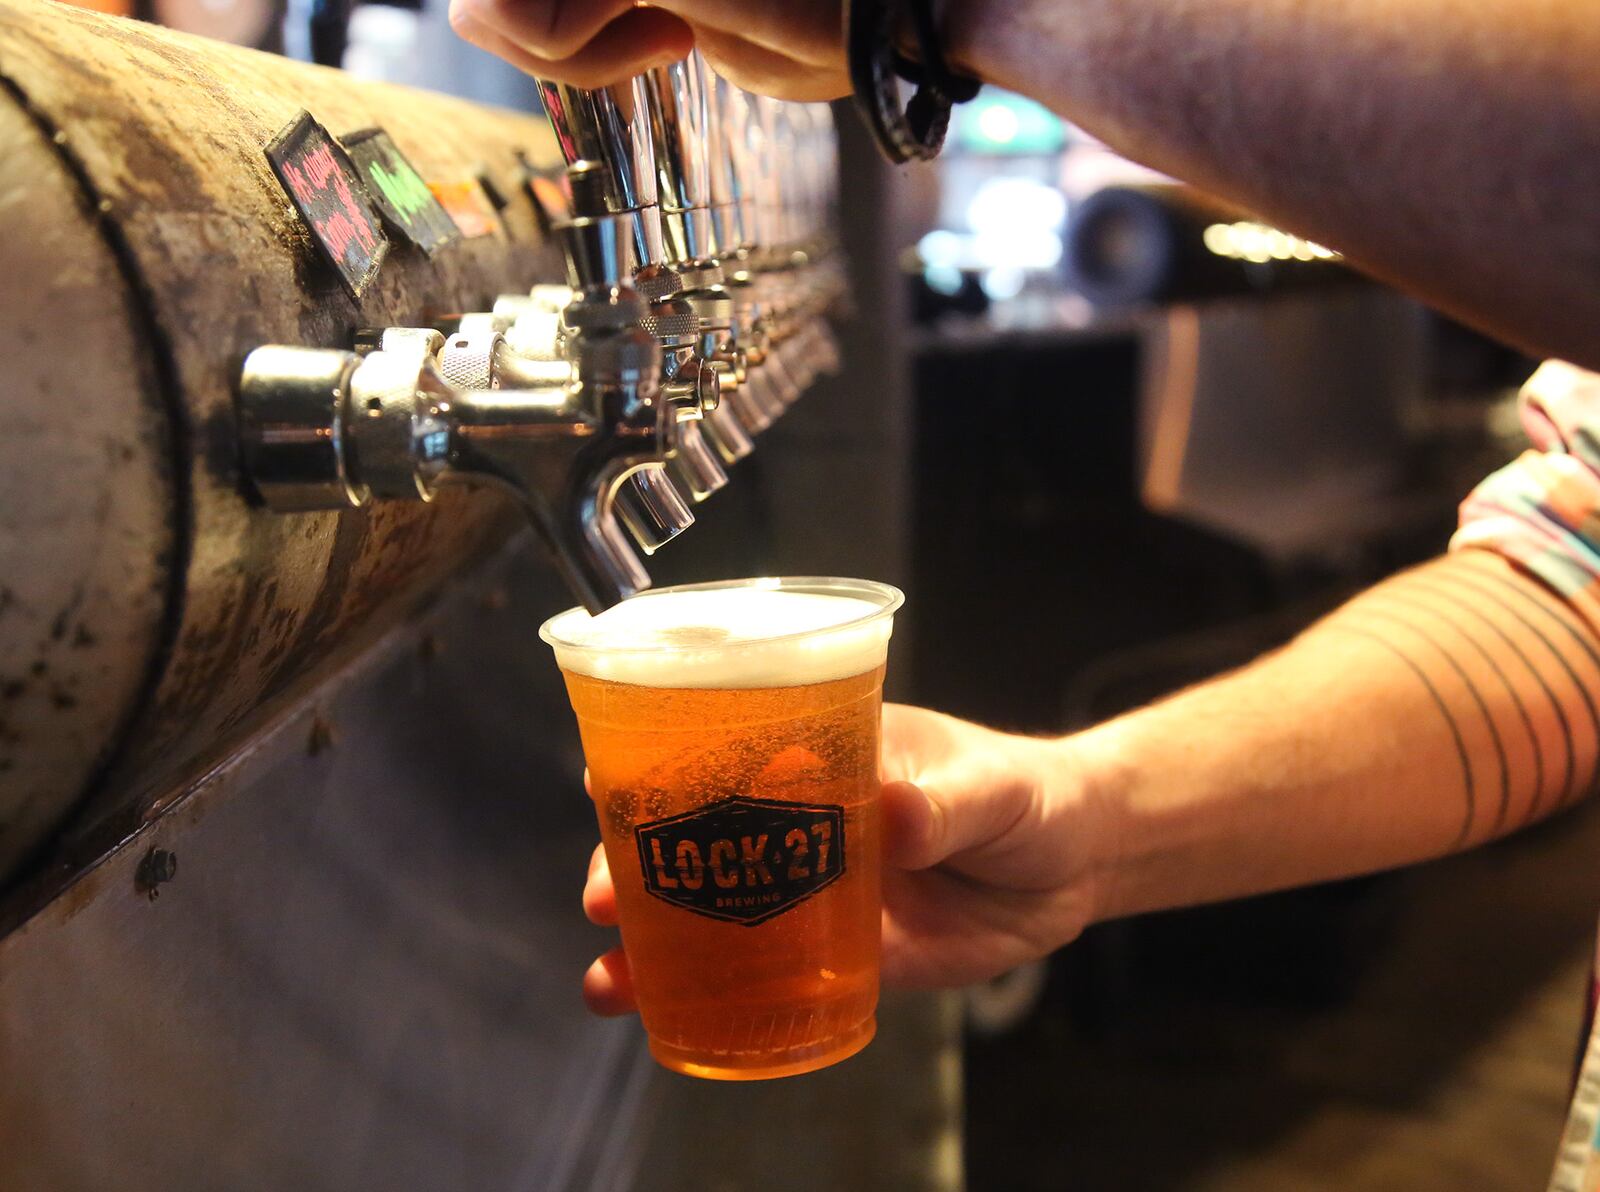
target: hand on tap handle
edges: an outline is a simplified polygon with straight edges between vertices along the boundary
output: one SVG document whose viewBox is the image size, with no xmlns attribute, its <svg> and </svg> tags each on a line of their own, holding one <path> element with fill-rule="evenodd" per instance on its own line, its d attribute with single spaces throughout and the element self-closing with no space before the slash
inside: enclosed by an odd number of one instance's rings
<svg viewBox="0 0 1600 1192">
<path fill-rule="evenodd" d="M 717 72 L 746 88 L 792 100 L 832 99 L 849 92 L 840 32 L 842 18 L 840 0 L 672 0 L 642 8 L 627 0 L 451 0 L 450 19 L 459 35 L 530 73 L 586 87 L 603 86 L 679 60 L 698 45 Z"/>
</svg>

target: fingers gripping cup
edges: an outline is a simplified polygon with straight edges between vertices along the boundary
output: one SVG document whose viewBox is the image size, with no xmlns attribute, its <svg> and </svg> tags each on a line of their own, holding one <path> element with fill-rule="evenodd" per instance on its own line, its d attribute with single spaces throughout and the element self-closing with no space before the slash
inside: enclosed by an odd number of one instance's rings
<svg viewBox="0 0 1600 1192">
<path fill-rule="evenodd" d="M 641 1017 L 655 1058 L 667 1067 L 695 1076 L 743 1081 L 802 1073 L 838 1062 L 863 1048 L 875 1033 L 881 904 L 878 753 L 883 669 L 900 591 L 875 582 L 833 579 L 763 579 L 665 589 L 639 595 L 594 618 L 577 608 L 547 621 L 540 636 L 553 646 L 577 717 Z"/>
</svg>

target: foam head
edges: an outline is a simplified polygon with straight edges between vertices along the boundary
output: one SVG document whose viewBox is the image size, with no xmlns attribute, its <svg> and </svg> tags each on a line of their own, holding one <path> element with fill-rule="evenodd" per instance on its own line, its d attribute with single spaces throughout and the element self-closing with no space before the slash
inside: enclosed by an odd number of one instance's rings
<svg viewBox="0 0 1600 1192">
<path fill-rule="evenodd" d="M 760 688 L 811 684 L 857 676 L 885 663 L 893 613 L 904 599 L 897 589 L 868 581 L 821 579 L 765 579 L 644 592 L 594 617 L 577 608 L 554 617 L 541 628 L 541 637 L 552 645 L 562 669 L 609 681 L 664 688 Z"/>
</svg>

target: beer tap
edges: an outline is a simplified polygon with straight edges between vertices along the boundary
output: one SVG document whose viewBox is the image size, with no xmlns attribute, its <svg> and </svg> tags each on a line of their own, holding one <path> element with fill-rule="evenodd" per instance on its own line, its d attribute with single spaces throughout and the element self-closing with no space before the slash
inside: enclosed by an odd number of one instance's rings
<svg viewBox="0 0 1600 1192">
<path fill-rule="evenodd" d="M 837 173 L 836 138 L 830 113 L 825 105 L 784 104 L 765 98 L 754 99 L 759 137 L 765 148 L 758 160 L 760 218 L 773 234 L 759 260 L 768 282 L 771 306 L 765 328 L 771 359 L 798 391 L 808 386 L 820 372 L 833 371 L 838 367 L 838 350 L 823 313 L 844 294 L 831 237 L 833 218 L 832 190 Z"/>
<path fill-rule="evenodd" d="M 446 380 L 461 389 L 524 388 L 540 384 L 565 365 L 568 301 L 582 282 L 578 262 L 569 261 L 571 287 L 539 286 L 525 296 L 503 296 L 486 315 L 466 316 L 438 350 L 438 364 Z M 721 380 L 718 372 L 692 356 L 696 319 L 672 297 L 650 303 L 638 322 L 662 347 L 661 400 L 668 409 L 667 442 L 662 458 L 670 475 L 697 503 L 727 484 L 727 474 L 702 433 L 703 421 L 720 407 Z M 598 163 L 579 161 L 567 170 L 576 208 L 606 211 L 611 204 L 603 183 L 609 172 Z M 648 496 L 624 490 L 626 521 L 647 554 L 663 544 L 639 510 L 650 505 Z M 636 473 L 632 480 L 640 487 L 659 487 L 664 478 L 653 472 Z M 619 213 L 637 233 L 641 212 Z M 637 234 L 632 238 L 636 248 L 642 239 Z"/>
<path fill-rule="evenodd" d="M 597 612 L 650 585 L 648 576 L 622 530 L 625 524 L 648 553 L 694 520 L 666 474 L 674 424 L 716 398 L 708 392 L 666 394 L 661 384 L 661 345 L 641 326 L 647 305 L 629 283 L 638 224 L 605 204 L 603 168 L 591 163 L 573 172 L 574 214 L 556 229 L 568 255 L 572 297 L 560 314 L 561 336 L 544 360 L 506 351 L 504 332 L 473 347 L 498 373 L 499 388 L 452 386 L 434 358 L 449 346 L 429 329 L 391 329 L 363 337 L 367 354 L 272 345 L 256 349 L 245 361 L 239 397 L 244 465 L 265 503 L 282 512 L 349 507 L 385 499 L 430 500 L 442 485 L 454 482 L 490 483 L 512 494 L 550 545 L 561 573 L 585 607 Z"/>
<path fill-rule="evenodd" d="M 711 72 L 696 53 L 695 59 L 706 82 L 709 112 L 708 127 L 711 163 L 710 183 L 713 230 L 720 247 L 725 286 L 734 303 L 734 338 L 740 346 L 749 387 L 749 401 L 756 409 L 755 417 L 768 425 L 800 395 L 798 389 L 780 367 L 766 368 L 768 341 L 765 318 L 767 302 L 756 259 L 763 240 L 763 226 L 757 200 L 758 175 L 765 146 L 759 124 L 754 118 L 754 98 Z"/>
<path fill-rule="evenodd" d="M 711 75 L 699 53 L 680 61 L 652 69 L 643 79 L 649 128 L 657 175 L 657 188 L 667 257 L 683 281 L 682 300 L 694 311 L 699 324 L 696 354 L 719 371 L 742 423 L 752 432 L 764 431 L 784 410 L 748 372 L 746 357 L 738 340 L 733 297 L 725 283 L 715 210 L 713 162 L 717 158 L 711 109 Z"/>
<path fill-rule="evenodd" d="M 454 387 L 467 390 L 532 388 L 547 383 L 568 367 L 564 346 L 567 331 L 562 321 L 565 305 L 554 311 L 531 306 L 508 318 L 503 299 L 493 314 L 464 317 L 458 330 L 440 339 L 436 354 L 441 375 Z M 689 357 L 663 366 L 660 396 L 671 412 L 663 461 L 674 480 L 698 503 L 727 484 L 727 474 L 703 432 L 705 422 L 720 406 L 720 378 L 716 371 Z M 646 313 L 640 319 L 641 328 L 662 342 L 662 315 Z M 648 554 L 664 543 L 651 533 L 635 533 Z M 637 472 L 631 479 L 637 484 L 660 484 L 660 476 Z M 629 517 L 629 528 L 644 524 L 639 518 Z M 628 507 L 637 508 L 638 499 L 633 496 Z"/>
<path fill-rule="evenodd" d="M 697 351 L 701 342 L 700 321 L 706 312 L 683 298 L 684 280 L 666 251 L 646 80 L 642 76 L 625 85 L 593 90 L 539 80 L 540 95 L 568 165 L 584 159 L 599 161 L 628 183 L 609 185 L 605 198 L 608 209 L 629 219 L 635 230 L 636 266 L 634 285 L 651 303 L 643 325 L 656 336 L 663 349 L 663 383 L 707 384 L 698 374 L 712 362 Z M 747 457 L 753 448 L 751 433 L 765 427 L 770 420 L 750 418 L 743 402 L 724 402 L 706 411 L 700 425 L 678 431 L 680 474 L 690 492 L 700 498 L 722 486 L 721 467 Z M 718 368 L 718 392 L 735 390 L 741 378 L 737 372 Z"/>
</svg>

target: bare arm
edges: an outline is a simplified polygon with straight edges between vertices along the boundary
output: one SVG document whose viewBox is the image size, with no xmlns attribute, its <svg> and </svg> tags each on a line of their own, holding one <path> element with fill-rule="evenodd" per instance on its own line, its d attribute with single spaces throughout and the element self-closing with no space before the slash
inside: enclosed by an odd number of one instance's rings
<svg viewBox="0 0 1600 1192">
<path fill-rule="evenodd" d="M 1529 350 L 1600 367 L 1600 24 L 1592 5 L 1560 0 L 948 0 L 951 54 L 976 75 L 1037 98 L 1134 159 L 1169 172 L 1342 251 L 1371 272 Z M 844 94 L 838 0 L 661 0 L 647 9 L 625 0 L 452 0 L 452 15 L 461 33 L 530 70 L 593 85 L 681 55 L 695 39 L 720 68 L 744 84 L 799 99 Z"/>
<path fill-rule="evenodd" d="M 1034 95 L 1127 155 L 1199 185 L 1344 252 L 1369 271 L 1529 350 L 1600 365 L 1600 70 L 1600 23 L 1592 6 L 1559 0 L 1086 0 L 971 0 L 954 8 L 958 49 L 986 78 Z"/>
<path fill-rule="evenodd" d="M 1074 738 L 1103 834 L 1095 903 L 1098 918 L 1219 899 L 1386 868 L 1439 855 L 1500 836 L 1569 805 L 1595 788 L 1600 752 L 1600 636 L 1563 601 L 1496 555 L 1469 550 L 1406 574 L 1365 593 L 1280 651 L 1239 672 Z"/>
</svg>

